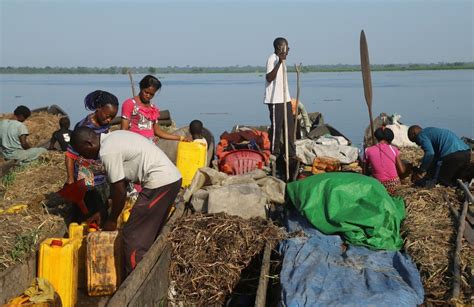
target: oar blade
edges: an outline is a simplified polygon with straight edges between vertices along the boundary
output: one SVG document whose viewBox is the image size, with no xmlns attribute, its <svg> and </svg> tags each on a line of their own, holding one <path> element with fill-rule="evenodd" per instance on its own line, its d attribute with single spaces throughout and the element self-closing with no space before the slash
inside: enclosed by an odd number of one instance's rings
<svg viewBox="0 0 474 307">
<path fill-rule="evenodd" d="M 367 104 L 370 110 L 372 105 L 372 88 L 371 77 L 369 57 L 367 42 L 364 31 L 362 29 L 360 37 L 360 49 L 361 63 L 361 67 L 364 89 L 364 93 Z"/>
</svg>

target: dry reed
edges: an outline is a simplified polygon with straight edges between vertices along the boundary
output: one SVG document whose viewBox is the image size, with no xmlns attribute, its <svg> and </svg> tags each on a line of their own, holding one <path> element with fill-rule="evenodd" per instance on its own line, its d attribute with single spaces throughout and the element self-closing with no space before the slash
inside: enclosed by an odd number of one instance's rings
<svg viewBox="0 0 474 307">
<path fill-rule="evenodd" d="M 403 197 L 406 205 L 406 217 L 400 229 L 405 242 L 404 248 L 419 268 L 425 292 L 425 302 L 430 305 L 441 305 L 452 304 L 450 297 L 452 286 L 452 269 L 457 227 L 457 220 L 450 211 L 448 202 L 457 210 L 460 210 L 464 197 L 460 191 L 453 188 L 439 186 L 429 189 L 414 187 L 408 182 L 404 182 L 401 187 L 397 190 L 396 195 Z M 461 253 L 462 284 L 461 289 L 464 303 L 468 303 L 473 295 L 471 286 L 474 249 L 465 241 Z M 402 148 L 401 152 L 402 158 L 417 165 L 423 154 L 420 148 Z"/>
<path fill-rule="evenodd" d="M 39 242 L 53 233 L 57 232 L 64 223 L 62 218 L 48 214 L 46 206 L 51 196 L 62 187 L 65 177 L 64 154 L 57 152 L 48 152 L 35 162 L 12 169 L 9 174 L 9 181 L 3 180 L 0 185 L 2 192 L 0 209 L 6 209 L 12 206 L 21 204 L 27 206 L 25 210 L 11 214 L 0 214 L 0 271 L 28 257 L 31 251 L 35 249 Z"/>
<path fill-rule="evenodd" d="M 176 221 L 169 239 L 172 245 L 172 251 L 169 275 L 171 283 L 172 301 L 198 306 L 211 305 L 222 305 L 239 281 L 241 272 L 251 261 L 263 251 L 266 241 L 273 246 L 284 237 L 284 232 L 270 221 L 260 218 L 245 219 L 220 213 L 213 215 L 198 214 L 189 216 Z"/>
</svg>

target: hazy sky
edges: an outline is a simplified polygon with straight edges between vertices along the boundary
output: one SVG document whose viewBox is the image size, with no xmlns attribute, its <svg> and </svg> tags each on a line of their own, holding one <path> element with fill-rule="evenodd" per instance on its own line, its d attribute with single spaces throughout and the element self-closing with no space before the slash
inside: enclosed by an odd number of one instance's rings
<svg viewBox="0 0 474 307">
<path fill-rule="evenodd" d="M 175 66 L 187 66 L 264 65 L 267 57 L 273 50 L 272 44 L 274 37 L 281 36 L 288 38 L 291 50 L 288 59 L 290 63 L 301 62 L 305 65 L 316 64 L 359 64 L 359 31 L 364 28 L 368 41 L 371 63 L 420 63 L 466 61 L 473 61 L 473 0 L 462 1 L 458 0 L 440 1 L 394 0 L 360 1 L 343 0 L 321 1 L 289 1 L 209 0 L 205 1 L 111 0 L 70 0 L 44 1 L 0 0 L 1 18 L 1 66 Z"/>
</svg>

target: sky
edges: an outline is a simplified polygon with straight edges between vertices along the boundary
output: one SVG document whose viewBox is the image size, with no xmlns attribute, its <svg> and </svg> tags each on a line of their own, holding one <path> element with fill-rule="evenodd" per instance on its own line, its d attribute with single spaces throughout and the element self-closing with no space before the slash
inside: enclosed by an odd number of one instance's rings
<svg viewBox="0 0 474 307">
<path fill-rule="evenodd" d="M 277 37 L 282 36 L 288 38 L 290 49 L 288 62 L 309 65 L 360 64 L 359 45 L 360 30 L 365 30 L 372 64 L 407 63 L 430 63 L 464 61 L 473 61 L 473 21 L 474 15 L 473 0 L 424 1 L 414 0 L 368 0 L 364 1 L 342 0 L 323 1 L 283 0 L 238 1 L 228 0 L 187 1 L 181 0 L 126 0 L 0 0 L 1 20 L 1 52 L 0 66 L 58 66 L 67 67 L 152 66 L 156 67 L 177 66 L 201 66 L 264 65 L 269 54 L 273 52 L 272 41 Z"/>
</svg>

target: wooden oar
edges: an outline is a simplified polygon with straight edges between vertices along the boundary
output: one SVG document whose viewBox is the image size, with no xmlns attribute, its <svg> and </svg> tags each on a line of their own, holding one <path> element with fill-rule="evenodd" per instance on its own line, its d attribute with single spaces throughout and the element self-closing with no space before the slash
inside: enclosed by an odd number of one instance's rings
<svg viewBox="0 0 474 307">
<path fill-rule="evenodd" d="M 283 94 L 284 104 L 283 102 L 284 108 L 284 120 L 285 150 L 285 156 L 286 176 L 286 180 L 287 182 L 290 178 L 289 169 L 289 148 L 288 143 L 289 139 L 288 126 L 288 118 L 287 103 L 286 98 L 287 88 L 286 83 L 287 85 L 287 78 L 286 61 L 284 60 L 282 61 L 283 83 Z M 290 103 L 291 105 L 291 100 Z"/>
<path fill-rule="evenodd" d="M 135 97 L 135 89 L 132 75 L 130 70 L 128 70 L 128 73 L 131 85 L 132 93 L 133 97 Z"/>
<path fill-rule="evenodd" d="M 360 37 L 360 46 L 361 68 L 364 88 L 364 92 L 366 103 L 368 108 L 370 123 L 372 142 L 373 146 L 375 144 L 374 129 L 373 125 L 372 112 L 372 88 L 370 66 L 368 48 L 366 39 L 364 31 L 362 29 Z"/>
<path fill-rule="evenodd" d="M 301 63 L 298 65 L 295 64 L 295 70 L 297 74 L 297 86 L 296 105 L 296 111 L 294 117 L 294 140 L 296 140 L 297 128 L 298 123 L 297 119 L 298 113 L 299 100 L 300 94 L 300 78 L 301 68 L 302 64 Z"/>
</svg>

